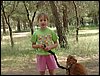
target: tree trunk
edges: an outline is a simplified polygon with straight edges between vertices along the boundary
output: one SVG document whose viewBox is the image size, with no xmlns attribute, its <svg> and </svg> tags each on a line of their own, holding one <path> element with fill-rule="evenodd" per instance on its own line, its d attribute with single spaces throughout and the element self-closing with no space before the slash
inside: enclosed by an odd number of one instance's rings
<svg viewBox="0 0 100 76">
<path fill-rule="evenodd" d="M 63 4 L 63 20 L 64 32 L 67 32 L 68 34 L 68 17 L 67 12 L 68 14 L 67 9 L 67 5 Z"/>
<path fill-rule="evenodd" d="M 6 34 L 5 22 L 4 17 L 2 14 L 2 18 L 3 30 L 3 34 Z"/>
<path fill-rule="evenodd" d="M 73 2 L 75 8 L 76 20 L 77 24 L 76 25 L 76 40 L 78 43 L 78 36 L 79 24 L 79 19 L 77 11 L 77 7 L 74 1 Z"/>
<path fill-rule="evenodd" d="M 65 33 L 68 33 L 68 17 L 67 12 L 68 14 L 67 9 L 67 4 L 66 6 L 63 2 L 63 25 L 64 29 L 63 32 L 64 30 L 63 34 L 65 34 L 63 36 L 65 47 L 68 47 L 68 43 L 66 35 L 68 35 Z M 65 45 L 65 43 L 66 43 L 66 44 Z"/>
<path fill-rule="evenodd" d="M 51 8 L 54 18 L 55 22 L 55 25 L 57 29 L 57 32 L 59 39 L 60 46 L 63 47 L 64 43 L 64 39 L 65 35 L 63 33 L 63 27 L 60 21 L 58 15 L 59 17 L 59 13 L 57 12 L 57 8 L 54 3 L 53 1 L 49 1 Z"/>
<path fill-rule="evenodd" d="M 32 20 L 29 18 L 29 12 L 27 7 L 26 6 L 25 2 L 23 1 L 27 14 L 27 18 L 28 18 L 31 31 L 31 35 L 33 35 L 34 30 L 33 29 L 33 23 L 37 10 L 39 5 L 37 4 L 36 8 L 37 6 L 37 8 L 33 15 Z"/>
<path fill-rule="evenodd" d="M 17 26 L 17 31 L 20 32 L 21 32 L 21 28 L 19 27 L 21 27 L 20 23 L 20 19 L 17 19 L 17 23 L 18 21 Z"/>
<path fill-rule="evenodd" d="M 98 23 L 98 18 L 95 14 L 94 16 L 94 23 L 97 27 Z"/>
<path fill-rule="evenodd" d="M 82 16 L 80 19 L 80 24 L 83 26 L 85 26 L 83 20 L 84 20 Z"/>
<path fill-rule="evenodd" d="M 32 22 L 29 17 L 29 12 L 27 7 L 26 6 L 25 1 L 23 1 L 25 9 L 27 13 L 27 19 L 28 17 L 29 24 L 31 31 L 31 35 L 33 35 L 33 29 Z"/>
<path fill-rule="evenodd" d="M 23 26 L 24 30 L 28 30 L 27 29 L 26 21 L 23 21 Z"/>
<path fill-rule="evenodd" d="M 11 42 L 11 45 L 13 48 L 14 44 L 12 34 L 12 30 L 10 26 L 9 17 L 9 15 L 7 18 L 4 10 L 3 4 L 0 6 L 2 6 L 2 10 L 4 17 L 9 29 Z"/>
<path fill-rule="evenodd" d="M 12 48 L 14 45 L 14 43 L 12 35 L 12 30 L 10 26 L 9 17 L 8 20 L 8 24 L 7 22 L 8 25 L 10 34 L 11 44 Z"/>
</svg>

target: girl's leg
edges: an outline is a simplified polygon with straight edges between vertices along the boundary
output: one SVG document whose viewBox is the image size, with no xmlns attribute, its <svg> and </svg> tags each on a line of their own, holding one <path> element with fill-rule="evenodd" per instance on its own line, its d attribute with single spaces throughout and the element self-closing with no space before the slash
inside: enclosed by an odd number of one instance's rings
<svg viewBox="0 0 100 76">
<path fill-rule="evenodd" d="M 49 72 L 50 75 L 54 75 L 55 73 L 55 71 L 58 67 L 56 63 L 55 59 L 53 55 L 49 55 L 47 58 L 47 65 Z"/>
<path fill-rule="evenodd" d="M 45 71 L 40 71 L 40 75 L 45 75 Z"/>
<path fill-rule="evenodd" d="M 44 75 L 45 74 L 46 66 L 46 61 L 45 56 L 37 55 L 37 68 L 40 74 L 40 75 Z"/>
<path fill-rule="evenodd" d="M 49 70 L 49 74 L 51 75 L 55 75 L 55 74 L 54 70 Z"/>
</svg>

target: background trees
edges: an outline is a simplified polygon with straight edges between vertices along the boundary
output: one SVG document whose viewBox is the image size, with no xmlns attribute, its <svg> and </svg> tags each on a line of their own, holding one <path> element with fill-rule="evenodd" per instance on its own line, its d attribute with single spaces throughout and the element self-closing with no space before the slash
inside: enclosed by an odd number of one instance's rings
<svg viewBox="0 0 100 76">
<path fill-rule="evenodd" d="M 5 2 L 5 5 L 4 2 L 1 3 L 1 10 L 2 10 L 3 16 L 1 16 L 5 18 L 5 22 L 6 22 L 6 24 L 8 25 L 9 31 L 10 32 L 11 45 L 12 47 L 14 46 L 14 41 L 13 41 L 13 37 L 12 37 L 12 28 L 11 28 L 10 21 L 11 20 L 10 17 L 16 9 L 16 8 L 18 5 L 19 2 L 15 2 L 15 1 L 11 2 L 8 1 L 8 2 Z M 3 23 L 5 23 L 3 22 Z M 3 25 L 4 25 L 4 24 Z"/>
<path fill-rule="evenodd" d="M 75 35 L 77 42 L 78 40 L 78 29 L 79 31 L 80 27 L 87 26 L 94 26 L 92 25 L 98 26 L 99 24 L 99 2 L 97 1 L 1 1 L 1 29 L 3 30 L 3 34 L 5 34 L 8 27 L 9 30 L 11 42 L 11 47 L 14 44 L 13 37 L 12 33 L 16 31 L 18 32 L 27 31 L 31 31 L 31 35 L 32 35 L 34 31 L 34 27 L 37 25 L 38 25 L 36 21 L 36 17 L 38 13 L 42 12 L 46 12 L 48 14 L 50 23 L 49 24 L 50 27 L 56 27 L 56 31 L 59 37 L 59 42 L 61 46 L 62 47 L 66 47 L 68 44 L 68 38 L 67 40 L 68 32 L 69 34 L 71 28 L 75 28 L 73 29 L 76 30 L 76 37 Z"/>
</svg>

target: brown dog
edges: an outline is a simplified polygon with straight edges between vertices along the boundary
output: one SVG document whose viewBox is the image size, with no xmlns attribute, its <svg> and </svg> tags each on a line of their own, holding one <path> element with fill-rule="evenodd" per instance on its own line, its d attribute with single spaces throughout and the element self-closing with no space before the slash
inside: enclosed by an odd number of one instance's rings
<svg viewBox="0 0 100 76">
<path fill-rule="evenodd" d="M 77 62 L 77 61 L 74 56 L 69 55 L 66 62 L 66 68 L 67 68 L 69 69 L 65 72 L 69 75 L 87 75 L 86 69 L 82 64 L 78 63 Z"/>
</svg>

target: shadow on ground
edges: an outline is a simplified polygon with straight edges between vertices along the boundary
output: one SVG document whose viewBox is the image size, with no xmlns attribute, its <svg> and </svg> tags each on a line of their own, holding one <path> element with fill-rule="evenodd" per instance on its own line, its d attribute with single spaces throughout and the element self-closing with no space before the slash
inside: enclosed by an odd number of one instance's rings
<svg viewBox="0 0 100 76">
<path fill-rule="evenodd" d="M 35 61 L 33 62 L 28 62 L 28 65 L 25 65 L 23 69 L 19 68 L 21 69 L 9 69 L 9 70 L 4 72 L 4 71 L 0 74 L 5 75 L 39 75 L 39 74 L 36 68 L 36 62 Z M 99 59 L 95 58 L 97 59 L 91 59 L 86 61 L 82 61 L 81 64 L 83 64 L 86 68 L 89 76 L 90 75 L 99 75 Z M 56 72 L 56 75 L 66 75 L 66 70 L 58 68 Z M 65 61 L 61 61 L 60 64 L 64 66 L 65 66 Z M 46 71 L 46 74 L 48 74 L 48 71 Z"/>
</svg>

